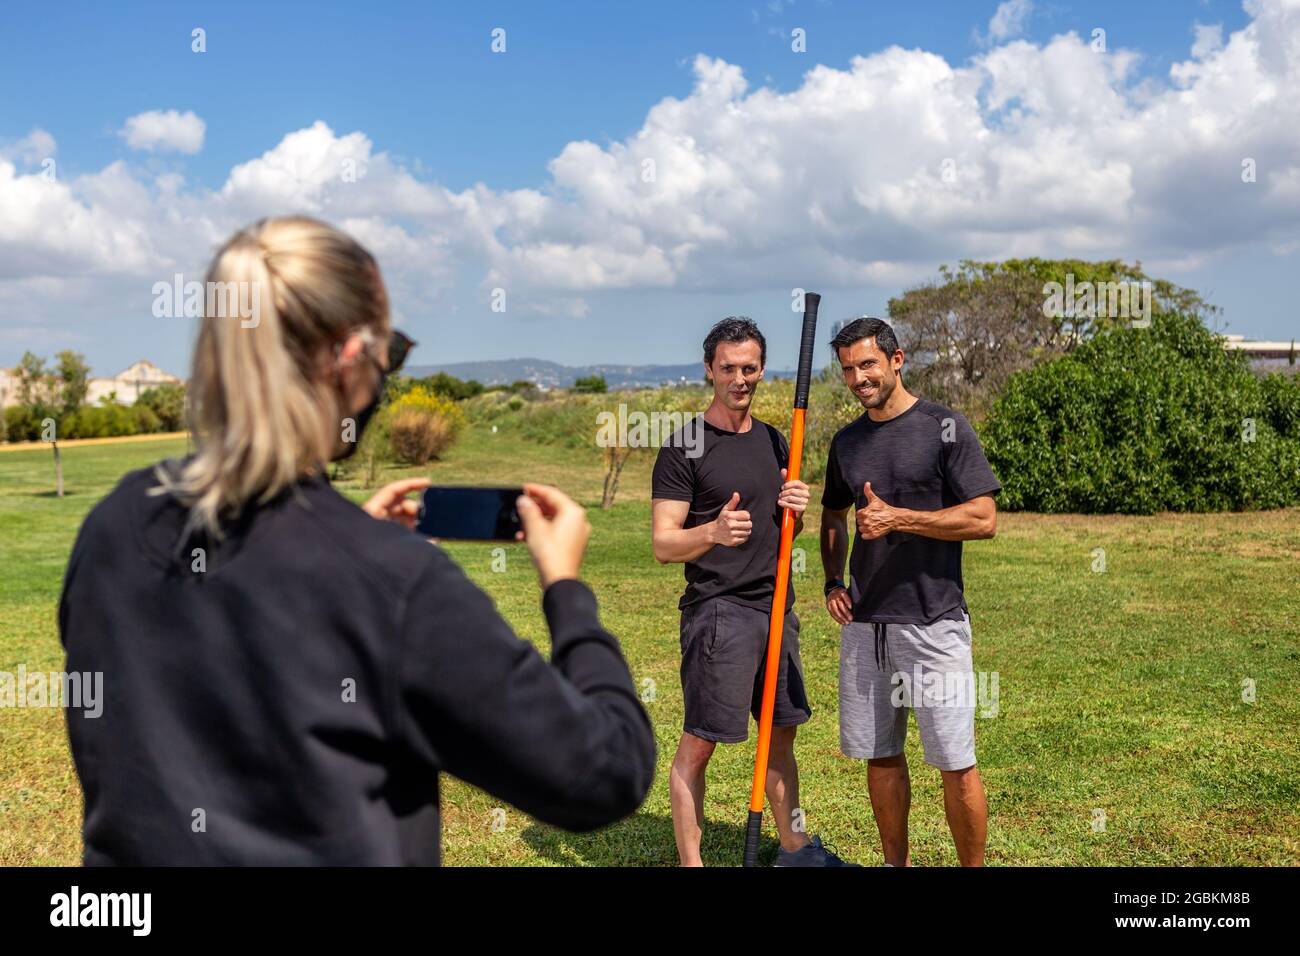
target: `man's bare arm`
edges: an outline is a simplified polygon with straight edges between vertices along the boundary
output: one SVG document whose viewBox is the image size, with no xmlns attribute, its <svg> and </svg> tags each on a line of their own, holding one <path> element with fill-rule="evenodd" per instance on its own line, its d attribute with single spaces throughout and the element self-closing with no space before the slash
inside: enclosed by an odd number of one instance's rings
<svg viewBox="0 0 1300 956">
<path fill-rule="evenodd" d="M 820 542 L 823 568 L 826 581 L 842 580 L 849 549 L 849 534 L 847 517 L 849 508 L 839 509 L 824 508 L 822 513 Z M 825 597 L 826 608 L 836 622 L 842 625 L 851 624 L 853 617 L 853 607 L 851 597 L 845 588 L 837 588 Z"/>
<path fill-rule="evenodd" d="M 688 562 L 695 560 L 714 546 L 734 547 L 743 544 L 752 534 L 752 521 L 749 512 L 740 507 L 740 494 L 736 492 L 713 521 L 688 529 L 683 527 L 689 512 L 689 502 L 667 499 L 652 499 L 652 535 L 654 555 L 660 563 Z"/>
<path fill-rule="evenodd" d="M 867 505 L 857 510 L 856 519 L 859 534 L 866 539 L 878 538 L 892 531 L 900 531 L 946 541 L 960 541 L 992 538 L 996 532 L 996 503 L 991 495 L 979 496 L 957 505 L 934 511 L 918 511 L 890 506 L 874 494 L 868 482 L 864 487 Z"/>
<path fill-rule="evenodd" d="M 676 563 L 693 561 L 713 547 L 710 532 L 712 523 L 701 525 L 688 529 L 683 528 L 690 506 L 690 502 L 668 499 L 653 499 L 652 504 L 652 535 L 654 556 L 659 563 Z"/>
<path fill-rule="evenodd" d="M 993 538 L 996 532 L 996 505 L 993 496 L 981 496 L 948 508 L 930 512 L 902 509 L 897 526 L 898 530 L 946 541 L 960 541 Z"/>
<path fill-rule="evenodd" d="M 847 517 L 849 508 L 835 510 L 824 506 L 821 517 L 820 546 L 824 577 L 826 581 L 843 578 L 844 570 L 849 548 L 849 537 Z"/>
</svg>

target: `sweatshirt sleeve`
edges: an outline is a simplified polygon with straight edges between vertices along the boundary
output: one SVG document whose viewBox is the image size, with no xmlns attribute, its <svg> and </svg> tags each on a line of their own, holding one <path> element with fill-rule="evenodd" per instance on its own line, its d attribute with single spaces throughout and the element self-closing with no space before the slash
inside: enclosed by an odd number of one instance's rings
<svg viewBox="0 0 1300 956">
<path fill-rule="evenodd" d="M 543 606 L 553 645 L 549 664 L 531 644 L 517 637 L 489 599 L 446 555 L 437 550 L 434 561 L 415 584 L 404 611 L 395 728 L 403 744 L 422 762 L 455 775 L 542 821 L 574 831 L 591 830 L 625 817 L 641 805 L 654 777 L 656 747 L 651 723 L 635 692 L 633 681 L 616 639 L 600 625 L 594 594 L 579 580 L 554 582 L 543 594 Z"/>
</svg>

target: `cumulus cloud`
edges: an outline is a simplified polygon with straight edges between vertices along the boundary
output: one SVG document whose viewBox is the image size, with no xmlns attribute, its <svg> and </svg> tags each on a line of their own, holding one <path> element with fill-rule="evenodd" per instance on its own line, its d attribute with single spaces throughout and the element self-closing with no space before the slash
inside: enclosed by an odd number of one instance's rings
<svg viewBox="0 0 1300 956">
<path fill-rule="evenodd" d="M 1195 38 L 1191 51 L 1193 59 L 1203 59 L 1208 55 L 1218 51 L 1223 45 L 1222 24 L 1207 25 L 1196 23 L 1193 27 Z"/>
<path fill-rule="evenodd" d="M 1025 22 L 1032 11 L 1033 7 L 1031 0 L 1005 0 L 997 8 L 988 25 L 988 34 L 990 39 L 996 41 L 1004 40 L 1017 36 L 1023 32 Z"/>
<path fill-rule="evenodd" d="M 136 188 L 136 183 L 119 163 L 111 165 L 97 175 L 65 184 L 41 173 L 19 174 L 14 164 L 0 158 L 0 283 L 15 279 L 140 273 L 163 260 L 154 253 L 149 204 L 131 209 L 124 205 L 102 203 L 104 194 L 124 196 Z"/>
<path fill-rule="evenodd" d="M 152 110 L 129 117 L 119 133 L 133 149 L 155 152 L 177 152 L 194 155 L 202 149 L 206 127 L 205 122 L 192 111 L 181 113 L 175 110 L 160 111 Z"/>
<path fill-rule="evenodd" d="M 0 155 L 0 284 L 33 276 L 169 275 L 171 268 L 199 269 L 216 244 L 237 227 L 263 215 L 304 211 L 340 223 L 376 250 L 398 303 L 438 304 L 459 287 L 486 301 L 495 287 L 508 290 L 511 310 L 582 317 L 596 293 L 632 290 L 734 291 L 817 283 L 823 288 L 906 285 L 961 257 L 990 258 L 1029 255 L 1139 258 L 1148 262 L 1201 262 L 1248 245 L 1284 249 L 1300 229 L 1300 67 L 1300 1 L 1248 0 L 1251 23 L 1226 38 L 1215 28 L 1195 27 L 1186 59 L 1171 66 L 1167 78 L 1138 78 L 1136 51 L 1094 52 L 1085 38 L 1067 32 L 1040 44 L 1013 38 L 957 65 L 924 50 L 893 47 L 852 59 L 843 69 L 817 64 L 790 91 L 751 86 L 740 66 L 702 55 L 695 59 L 690 94 L 660 100 L 625 140 L 569 142 L 551 161 L 541 189 L 498 190 L 485 183 L 454 192 L 395 161 L 361 131 L 335 131 L 322 122 L 288 133 L 276 146 L 233 167 L 217 189 L 190 186 L 174 171 L 153 177 L 122 163 L 64 184 L 19 171 L 14 156 Z M 1257 180 L 1242 181 L 1247 160 Z M 999 29 L 1014 29 L 1012 11 Z"/>
<path fill-rule="evenodd" d="M 0 159 L 22 162 L 26 164 L 37 164 L 54 157 L 57 151 L 57 145 L 53 136 L 43 129 L 35 128 L 24 137 L 12 142 L 0 142 Z"/>
</svg>

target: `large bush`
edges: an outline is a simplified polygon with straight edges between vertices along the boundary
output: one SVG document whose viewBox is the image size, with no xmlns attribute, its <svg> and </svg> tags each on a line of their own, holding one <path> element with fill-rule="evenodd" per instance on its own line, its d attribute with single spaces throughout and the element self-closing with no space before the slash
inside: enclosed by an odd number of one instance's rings
<svg viewBox="0 0 1300 956">
<path fill-rule="evenodd" d="M 402 408 L 394 411 L 389 422 L 389 432 L 391 447 L 396 458 L 402 462 L 424 466 L 431 458 L 440 456 L 450 445 L 454 436 L 446 419 L 417 408 Z"/>
<path fill-rule="evenodd" d="M 59 440 L 126 436 L 163 430 L 158 416 L 149 407 L 142 405 L 125 406 L 115 402 L 109 402 L 98 406 L 82 406 L 61 416 L 53 407 L 18 405 L 4 409 L 4 430 L 9 441 L 34 441 L 44 437 L 43 421 L 51 417 L 58 422 L 53 436 Z"/>
<path fill-rule="evenodd" d="M 399 461 L 422 465 L 444 453 L 457 438 L 466 421 L 465 414 L 454 400 L 435 393 L 423 386 L 416 386 L 405 393 L 387 409 L 385 425 L 392 453 Z"/>
<path fill-rule="evenodd" d="M 59 424 L 58 435 L 59 439 L 76 439 L 124 436 L 162 431 L 162 424 L 157 414 L 147 406 L 139 405 L 126 406 L 114 402 L 96 406 L 83 406 L 63 417 Z"/>
<path fill-rule="evenodd" d="M 1159 511 L 1217 511 L 1277 507 L 1300 503 L 1300 383 L 1277 375 L 1261 378 L 1252 373 L 1245 355 L 1224 350 L 1219 340 L 1195 316 L 1169 312 L 1154 316 L 1150 327 L 1112 329 L 1081 345 L 1071 354 L 1012 377 L 981 430 L 984 449 L 1004 488 L 1001 499 L 1004 508 L 1049 512 L 1150 514 Z"/>
<path fill-rule="evenodd" d="M 41 438 L 42 422 L 45 418 L 54 416 L 55 412 L 53 408 L 41 408 L 28 405 L 14 405 L 4 409 L 4 430 L 7 441 L 12 442 L 34 441 Z"/>
</svg>

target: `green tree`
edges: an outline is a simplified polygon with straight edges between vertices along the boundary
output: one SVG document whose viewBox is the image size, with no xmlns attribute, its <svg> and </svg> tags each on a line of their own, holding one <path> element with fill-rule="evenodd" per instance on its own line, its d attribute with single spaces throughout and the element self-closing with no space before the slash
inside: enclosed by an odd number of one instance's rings
<svg viewBox="0 0 1300 956">
<path fill-rule="evenodd" d="M 956 269 L 941 265 L 939 280 L 920 285 L 889 301 L 889 315 L 909 362 L 905 373 L 910 388 L 934 400 L 962 409 L 972 420 L 981 420 L 1012 374 L 1070 352 L 1101 331 L 1126 325 L 1157 312 L 1177 312 L 1212 321 L 1220 313 L 1196 292 L 1147 275 L 1139 262 L 1029 259 L 990 262 L 962 260 Z M 1149 283 L 1150 313 L 1143 317 L 1132 313 L 1127 292 L 1139 294 L 1143 283 Z M 1053 289 L 1089 290 L 1080 301 L 1053 302 Z"/>
<path fill-rule="evenodd" d="M 19 363 L 10 371 L 17 381 L 16 396 L 19 404 L 34 407 L 48 408 L 52 405 L 55 382 L 54 376 L 46 367 L 46 360 L 29 351 L 25 351 Z"/>
<path fill-rule="evenodd" d="M 57 377 L 60 383 L 59 392 L 60 411 L 65 414 L 74 411 L 84 403 L 88 390 L 90 369 L 81 353 L 70 350 L 63 350 L 57 354 Z"/>
<path fill-rule="evenodd" d="M 593 376 L 580 377 L 575 380 L 573 387 L 573 391 L 579 393 L 606 393 L 608 389 L 605 378 L 601 375 L 591 375 Z"/>
</svg>

